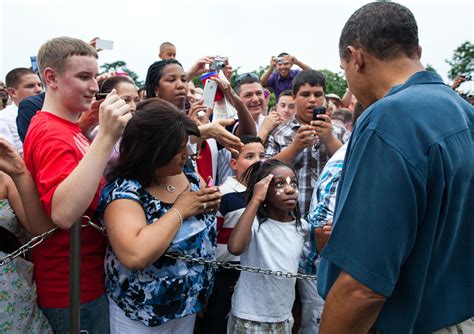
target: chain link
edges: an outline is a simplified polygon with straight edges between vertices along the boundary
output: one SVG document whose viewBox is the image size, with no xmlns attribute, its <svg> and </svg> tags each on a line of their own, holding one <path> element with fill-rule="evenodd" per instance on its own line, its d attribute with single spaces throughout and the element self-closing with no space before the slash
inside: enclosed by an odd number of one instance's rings
<svg viewBox="0 0 474 334">
<path fill-rule="evenodd" d="M 0 260 L 0 267 L 9 263 L 17 257 L 22 255 L 24 256 L 26 252 L 32 249 L 42 243 L 46 239 L 55 231 L 59 228 L 55 227 L 50 230 L 32 238 L 29 242 L 22 246 L 12 253 L 7 255 Z M 97 224 L 93 223 L 90 217 L 86 216 L 80 217 L 86 221 L 80 224 L 82 228 L 90 226 L 98 230 L 106 237 L 105 231 L 105 227 L 98 226 Z"/>
<path fill-rule="evenodd" d="M 215 268 L 220 267 L 227 269 L 233 269 L 238 271 L 242 271 L 267 275 L 273 275 L 277 277 L 294 278 L 306 280 L 315 280 L 318 278 L 314 275 L 310 275 L 278 271 L 273 271 L 269 269 L 262 269 L 257 267 L 245 266 L 238 264 L 207 259 L 203 257 L 199 257 L 195 258 L 190 255 L 181 255 L 177 253 L 165 253 L 164 256 L 177 260 L 181 260 L 192 263 L 211 266 Z M 40 244 L 54 232 L 59 228 L 54 226 L 54 228 L 44 233 L 33 238 L 27 243 L 12 253 L 7 255 L 0 260 L 0 267 L 9 263 L 14 259 Z M 91 218 L 87 216 L 81 216 L 86 221 L 80 224 L 82 228 L 91 226 L 107 237 L 106 231 L 104 226 L 100 226 L 92 222 Z"/>
<path fill-rule="evenodd" d="M 289 278 L 293 278 L 305 280 L 316 280 L 318 276 L 314 275 L 309 275 L 303 274 L 278 271 L 273 271 L 269 269 L 262 269 L 257 267 L 247 266 L 232 263 L 206 259 L 207 258 L 199 257 L 195 258 L 190 255 L 183 255 L 176 253 L 165 253 L 164 255 L 169 258 L 177 260 L 182 260 L 187 262 L 196 263 L 204 265 L 208 265 L 215 268 L 220 267 L 227 269 L 233 269 L 238 271 L 242 271 L 266 275 L 271 275 L 279 277 Z"/>
</svg>

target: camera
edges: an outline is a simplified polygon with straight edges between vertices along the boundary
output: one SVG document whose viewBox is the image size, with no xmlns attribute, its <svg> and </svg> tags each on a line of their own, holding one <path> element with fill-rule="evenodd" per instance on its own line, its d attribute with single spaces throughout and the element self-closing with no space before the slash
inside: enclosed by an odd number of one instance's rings
<svg viewBox="0 0 474 334">
<path fill-rule="evenodd" d="M 226 65 L 226 62 L 227 58 L 223 57 L 215 57 L 212 63 L 209 67 L 210 70 L 214 71 L 218 71 L 224 69 Z"/>
<path fill-rule="evenodd" d="M 463 77 L 465 81 L 470 81 L 472 80 L 472 76 L 469 74 L 462 74 L 459 76 Z"/>
<path fill-rule="evenodd" d="M 278 65 L 284 64 L 284 60 L 283 57 L 278 57 L 277 60 L 277 64 L 280 64 Z"/>
<path fill-rule="evenodd" d="M 314 107 L 313 110 L 313 120 L 325 121 L 322 119 L 317 117 L 317 115 L 321 115 L 326 113 L 326 107 L 322 106 L 320 107 Z"/>
</svg>

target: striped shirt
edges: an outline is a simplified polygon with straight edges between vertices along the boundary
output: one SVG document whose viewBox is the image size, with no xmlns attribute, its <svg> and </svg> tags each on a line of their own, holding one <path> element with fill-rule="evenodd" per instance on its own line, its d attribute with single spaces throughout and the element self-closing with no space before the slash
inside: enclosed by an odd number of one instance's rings
<svg viewBox="0 0 474 334">
<path fill-rule="evenodd" d="M 227 243 L 233 229 L 237 223 L 245 208 L 245 201 L 242 193 L 246 190 L 245 186 L 239 182 L 233 177 L 228 177 L 224 183 L 220 187 L 220 191 L 222 195 L 219 209 L 216 216 L 217 218 L 217 232 L 218 230 L 217 240 L 216 259 L 219 261 L 228 261 L 239 262 L 241 257 L 230 254 L 227 249 Z"/>
<path fill-rule="evenodd" d="M 300 269 L 307 274 L 316 274 L 316 267 L 315 263 L 318 257 L 314 235 L 314 229 L 325 225 L 329 220 L 333 220 L 336 200 L 336 194 L 341 174 L 347 147 L 345 143 L 331 158 L 324 167 L 319 178 L 311 200 L 310 208 L 307 221 L 311 226 L 311 238 L 310 245 L 305 245 L 303 252 L 303 257 L 304 261 L 300 262 Z"/>
</svg>

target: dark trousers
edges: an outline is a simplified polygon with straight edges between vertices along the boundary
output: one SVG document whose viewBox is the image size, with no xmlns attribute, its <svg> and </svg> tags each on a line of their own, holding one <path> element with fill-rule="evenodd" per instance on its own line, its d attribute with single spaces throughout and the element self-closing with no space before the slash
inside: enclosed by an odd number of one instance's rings
<svg viewBox="0 0 474 334">
<path fill-rule="evenodd" d="M 209 299 L 206 311 L 204 313 L 204 317 L 199 322 L 199 333 L 206 334 L 225 334 L 227 327 L 227 318 L 231 308 L 231 300 L 235 285 L 241 273 L 233 269 L 227 269 L 219 268 L 215 275 L 214 286 L 213 291 Z"/>
</svg>

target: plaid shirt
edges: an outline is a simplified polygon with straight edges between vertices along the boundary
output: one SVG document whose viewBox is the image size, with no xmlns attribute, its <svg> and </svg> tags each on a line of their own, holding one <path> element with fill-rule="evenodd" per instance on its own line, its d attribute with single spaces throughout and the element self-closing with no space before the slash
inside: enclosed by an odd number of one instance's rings
<svg viewBox="0 0 474 334">
<path fill-rule="evenodd" d="M 306 148 L 296 155 L 292 163 L 297 173 L 299 193 L 299 202 L 302 218 L 305 218 L 308 213 L 313 190 L 320 173 L 330 156 L 324 145 L 318 141 L 314 146 Z M 295 117 L 290 122 L 281 125 L 274 129 L 267 138 L 265 145 L 265 158 L 268 159 L 279 153 L 292 143 L 296 135 L 298 130 L 303 124 Z M 339 141 L 343 142 L 342 133 L 333 129 L 333 134 Z"/>
<path fill-rule="evenodd" d="M 302 261 L 300 261 L 299 268 L 300 272 L 308 274 L 315 274 L 318 255 L 316 248 L 316 243 L 314 237 L 314 229 L 325 225 L 329 220 L 333 220 L 336 201 L 336 194 L 343 166 L 347 147 L 346 143 L 334 154 L 325 166 L 319 178 L 311 200 L 310 208 L 307 220 L 311 227 L 311 235 L 310 245 L 305 243 L 303 251 Z"/>
</svg>

